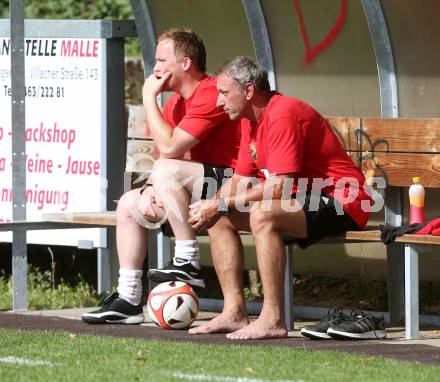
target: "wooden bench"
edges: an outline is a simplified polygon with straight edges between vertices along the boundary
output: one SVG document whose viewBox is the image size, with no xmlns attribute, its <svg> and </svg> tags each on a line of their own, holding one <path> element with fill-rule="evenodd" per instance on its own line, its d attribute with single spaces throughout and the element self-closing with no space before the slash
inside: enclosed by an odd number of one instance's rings
<svg viewBox="0 0 440 382">
<path fill-rule="evenodd" d="M 384 191 L 385 209 L 385 222 L 397 226 L 408 222 L 404 218 L 404 207 L 408 202 L 407 188 L 411 185 L 413 176 L 419 176 L 423 185 L 428 188 L 440 188 L 440 119 L 415 119 L 329 118 L 330 123 L 347 151 L 362 170 L 368 181 L 372 176 L 383 177 L 387 183 Z M 401 314 L 401 306 L 405 306 L 405 316 L 406 338 L 411 339 L 418 338 L 419 330 L 418 255 L 422 247 L 440 244 L 440 237 L 413 234 L 398 237 L 395 242 L 387 247 L 390 314 L 391 321 L 399 321 Z M 341 239 L 346 242 L 361 241 L 380 242 L 380 232 L 377 228 L 356 232 L 347 232 L 338 238 L 328 238 L 324 242 L 333 242 Z M 402 302 L 402 292 L 403 277 L 405 296 Z"/>
<path fill-rule="evenodd" d="M 386 182 L 384 193 L 385 207 L 385 222 L 401 226 L 404 222 L 403 212 L 404 202 L 408 197 L 405 188 L 410 185 L 413 176 L 419 176 L 424 187 L 440 188 L 440 119 L 388 119 L 329 117 L 329 122 L 346 150 L 353 160 L 362 170 L 368 179 L 374 176 L 382 176 Z M 398 322 L 404 315 L 407 339 L 419 338 L 418 256 L 420 247 L 440 244 L 440 237 L 425 235 L 405 235 L 397 238 L 395 242 L 387 247 L 390 317 L 390 321 Z M 97 213 L 47 214 L 45 221 L 49 224 L 60 224 L 59 228 L 71 224 L 79 226 L 112 226 L 116 224 L 114 211 Z M 380 232 L 377 227 L 368 227 L 362 231 L 350 231 L 334 237 L 325 238 L 322 242 L 328 244 L 362 242 L 380 242 Z M 286 300 L 286 321 L 289 327 L 293 320 L 293 287 L 292 282 L 293 272 L 292 261 L 296 246 L 288 246 L 285 288 Z M 159 264 L 163 264 L 164 257 L 170 256 L 168 251 L 156 251 L 157 246 L 149 244 L 150 258 L 157 258 Z M 5 226 L 0 226 L 0 230 L 11 229 L 14 222 Z M 151 237 L 151 242 L 155 244 L 156 237 Z"/>
<path fill-rule="evenodd" d="M 406 188 L 411 185 L 413 176 L 420 176 L 422 184 L 428 188 L 440 188 L 440 119 L 388 119 L 329 117 L 328 121 L 349 155 L 370 181 L 374 177 L 382 177 L 387 185 L 383 190 L 385 216 L 382 222 L 397 226 L 404 224 L 405 220 L 403 215 L 405 202 L 408 198 Z M 406 339 L 416 339 L 419 335 L 418 253 L 421 248 L 440 244 L 440 236 L 407 234 L 396 238 L 395 242 L 387 246 L 390 322 L 397 323 L 405 319 Z M 320 243 L 325 244 L 333 244 L 363 242 L 380 242 L 380 231 L 377 226 L 367 226 L 363 231 L 348 231 L 337 236 L 324 238 Z M 286 321 L 289 325 L 293 320 L 293 256 L 295 252 L 295 246 L 286 246 L 287 262 L 285 284 L 286 308 Z"/>
<path fill-rule="evenodd" d="M 385 181 L 386 186 L 383 190 L 385 216 L 383 222 L 398 226 L 404 224 L 404 204 L 408 198 L 406 188 L 411 185 L 413 176 L 420 176 L 422 183 L 428 188 L 440 188 L 440 119 L 388 119 L 329 117 L 328 121 L 349 155 L 370 181 L 373 177 L 382 177 Z M 440 244 L 440 237 L 416 234 L 397 237 L 394 243 L 387 246 L 390 321 L 395 324 L 405 319 L 406 338 L 411 339 L 419 338 L 418 252 L 420 248 Z M 377 226 L 368 226 L 362 231 L 349 231 L 337 236 L 324 238 L 320 243 L 326 244 L 364 242 L 380 242 L 380 232 Z M 295 246 L 286 246 L 287 263 L 285 280 L 286 322 L 289 328 L 294 319 L 293 302 L 293 256 L 295 252 Z"/>
</svg>

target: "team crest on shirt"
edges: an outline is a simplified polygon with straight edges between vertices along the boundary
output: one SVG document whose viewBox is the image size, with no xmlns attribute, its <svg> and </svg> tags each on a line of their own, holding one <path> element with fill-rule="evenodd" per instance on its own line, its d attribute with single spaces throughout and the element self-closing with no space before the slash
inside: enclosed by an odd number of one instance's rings
<svg viewBox="0 0 440 382">
<path fill-rule="evenodd" d="M 250 146 L 250 152 L 252 157 L 254 161 L 257 161 L 258 158 L 257 157 L 256 145 L 254 141 L 251 141 Z"/>
</svg>

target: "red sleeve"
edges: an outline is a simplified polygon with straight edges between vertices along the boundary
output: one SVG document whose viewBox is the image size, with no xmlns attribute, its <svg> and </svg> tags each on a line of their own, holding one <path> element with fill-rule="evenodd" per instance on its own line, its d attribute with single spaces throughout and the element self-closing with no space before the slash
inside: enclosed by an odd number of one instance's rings
<svg viewBox="0 0 440 382">
<path fill-rule="evenodd" d="M 206 87 L 208 88 L 201 89 L 194 96 L 184 118 L 178 123 L 178 127 L 185 131 L 200 141 L 214 128 L 227 121 L 228 117 L 221 108 L 217 107 L 216 105 L 218 93 L 215 87 Z"/>
<path fill-rule="evenodd" d="M 176 95 L 172 95 L 174 96 L 170 97 L 163 107 L 162 111 L 162 115 L 167 122 L 172 128 L 176 127 L 176 121 L 174 117 L 173 119 L 173 112 L 172 112 L 176 107 L 177 103 L 177 99 Z"/>
<path fill-rule="evenodd" d="M 282 174 L 300 172 L 302 167 L 302 160 L 304 152 L 305 138 L 303 129 L 296 118 L 280 117 L 275 120 L 269 127 L 267 137 L 268 137 L 267 168 L 270 174 Z"/>
<path fill-rule="evenodd" d="M 242 133 L 237 161 L 237 164 L 235 169 L 235 173 L 239 175 L 246 176 L 257 176 L 258 173 L 258 169 L 252 157 L 250 149 L 249 128 L 242 124 Z"/>
<path fill-rule="evenodd" d="M 162 109 L 162 114 L 164 118 L 165 118 L 168 123 L 170 123 L 169 119 L 169 115 L 170 103 L 171 99 L 169 99 L 165 104 Z"/>
</svg>

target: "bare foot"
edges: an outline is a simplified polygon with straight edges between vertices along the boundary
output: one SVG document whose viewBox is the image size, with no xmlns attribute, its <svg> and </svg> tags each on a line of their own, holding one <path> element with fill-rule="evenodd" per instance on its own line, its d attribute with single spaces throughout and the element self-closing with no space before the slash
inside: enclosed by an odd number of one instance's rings
<svg viewBox="0 0 440 382">
<path fill-rule="evenodd" d="M 217 316 L 213 319 L 206 325 L 199 326 L 191 329 L 187 332 L 192 335 L 197 334 L 229 333 L 234 332 L 242 328 L 246 327 L 249 323 L 248 319 L 247 314 L 243 313 L 239 314 L 234 314 L 223 312 Z"/>
<path fill-rule="evenodd" d="M 259 318 L 247 326 L 241 329 L 226 335 L 227 338 L 235 340 L 251 340 L 273 338 L 282 338 L 287 337 L 288 333 L 286 328 L 284 324 L 276 323 Z"/>
</svg>

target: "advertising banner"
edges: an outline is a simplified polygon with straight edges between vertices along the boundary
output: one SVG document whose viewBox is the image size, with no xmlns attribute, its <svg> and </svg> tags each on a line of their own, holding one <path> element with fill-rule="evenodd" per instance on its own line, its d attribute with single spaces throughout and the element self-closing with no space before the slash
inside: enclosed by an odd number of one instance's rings
<svg viewBox="0 0 440 382">
<path fill-rule="evenodd" d="M 29 38 L 25 40 L 26 146 L 26 198 L 27 220 L 39 220 L 44 213 L 94 212 L 106 209 L 107 178 L 106 169 L 106 65 L 105 39 L 65 38 Z M 10 57 L 11 53 L 10 38 L 0 38 L 0 223 L 12 221 L 12 158 L 12 154 L 11 99 L 11 70 Z M 106 246 L 105 228 L 41 231 L 31 231 L 27 233 L 28 243 L 77 246 L 79 240 L 93 241 L 95 247 Z M 0 241 L 11 241 L 11 233 L 0 233 Z"/>
</svg>

